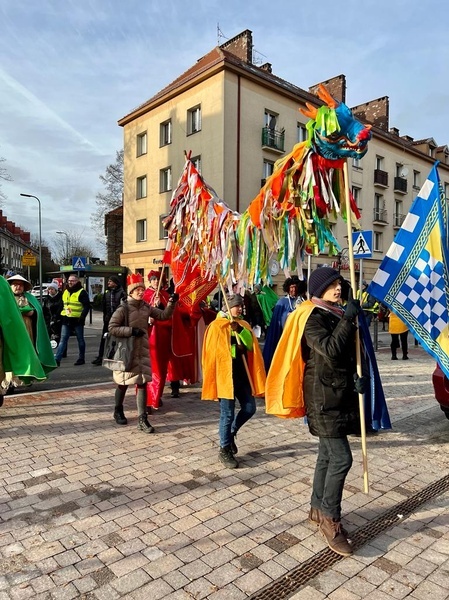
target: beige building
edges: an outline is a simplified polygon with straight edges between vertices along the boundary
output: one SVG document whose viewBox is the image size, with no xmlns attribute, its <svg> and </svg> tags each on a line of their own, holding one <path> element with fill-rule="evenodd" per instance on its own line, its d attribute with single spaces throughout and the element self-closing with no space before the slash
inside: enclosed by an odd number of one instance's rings
<svg viewBox="0 0 449 600">
<path fill-rule="evenodd" d="M 317 85 L 306 91 L 274 75 L 270 63 L 259 66 L 253 63 L 252 33 L 248 29 L 210 52 L 168 86 L 119 121 L 124 130 L 124 235 L 121 265 L 146 276 L 149 270 L 161 267 L 166 241 L 161 219 L 168 213 L 170 200 L 184 166 L 185 152 L 189 152 L 206 181 L 232 209 L 243 212 L 258 192 L 264 180 L 272 171 L 274 162 L 298 142 L 304 140 L 306 118 L 297 110 L 308 102 L 318 106 L 322 103 L 313 92 Z M 436 158 L 441 161 L 440 175 L 449 196 L 449 152 L 447 146 L 439 146 L 432 138 L 416 141 L 388 125 L 388 96 L 354 107 L 353 112 L 364 122 L 373 124 L 373 135 L 367 155 L 359 162 L 350 163 L 349 170 L 352 189 L 362 213 L 362 229 L 373 231 L 373 258 L 364 260 L 364 271 L 367 279 L 374 273 Z M 336 99 L 346 102 L 346 82 L 343 74 L 324 83 Z M 341 259 L 336 261 L 324 255 L 312 258 L 312 268 L 320 263 L 332 263 L 345 270 L 345 249 Z M 346 224 L 339 220 L 333 227 L 343 249 L 347 247 Z"/>
</svg>

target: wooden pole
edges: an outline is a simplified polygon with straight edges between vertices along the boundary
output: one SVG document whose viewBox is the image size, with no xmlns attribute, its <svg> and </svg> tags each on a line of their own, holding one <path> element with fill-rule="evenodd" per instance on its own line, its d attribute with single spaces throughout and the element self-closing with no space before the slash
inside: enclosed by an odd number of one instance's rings
<svg viewBox="0 0 449 600">
<path fill-rule="evenodd" d="M 242 353 L 242 358 L 245 370 L 251 387 L 252 395 L 255 396 L 255 390 L 254 385 L 245 356 Z M 218 279 L 223 298 L 227 308 L 227 311 L 230 317 L 231 321 L 235 320 L 231 314 L 229 306 L 227 297 L 224 291 L 223 285 L 220 279 Z M 237 343 L 239 347 L 242 347 L 241 341 L 239 337 L 237 332 L 235 332 Z"/>
<path fill-rule="evenodd" d="M 351 282 L 353 297 L 356 297 L 356 282 L 354 256 L 352 240 L 352 233 L 351 210 L 350 204 L 349 181 L 347 162 L 346 160 L 343 167 L 344 173 L 345 196 L 347 219 L 348 251 Z M 361 438 L 364 488 L 364 492 L 369 494 L 368 464 L 367 455 L 365 417 L 364 398 L 364 394 L 359 394 L 359 410 L 360 416 Z M 357 327 L 356 336 L 356 352 L 357 374 L 360 378 L 362 374 L 360 339 L 359 329 Z"/>
</svg>

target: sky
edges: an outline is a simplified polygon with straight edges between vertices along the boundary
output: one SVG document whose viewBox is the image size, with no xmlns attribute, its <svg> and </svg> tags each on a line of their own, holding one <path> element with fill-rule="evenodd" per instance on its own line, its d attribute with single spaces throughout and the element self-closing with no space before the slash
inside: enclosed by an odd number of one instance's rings
<svg viewBox="0 0 449 600">
<path fill-rule="evenodd" d="M 123 144 L 122 130 L 116 122 L 158 92 L 213 48 L 247 29 L 252 30 L 256 60 L 272 63 L 274 74 L 304 89 L 340 74 L 346 74 L 348 106 L 353 106 L 388 95 L 390 100 L 390 126 L 417 139 L 433 137 L 439 145 L 449 144 L 449 47 L 447 33 L 449 6 L 448 0 L 428 0 L 424 3 L 405 0 L 321 0 L 317 2 L 294 0 L 271 2 L 264 0 L 197 0 L 193 3 L 179 0 L 0 0 L 0 156 L 13 181 L 0 183 L 6 198 L 1 208 L 8 218 L 34 235 L 38 234 L 38 203 L 33 199 L 20 198 L 20 192 L 35 195 L 41 200 L 43 240 L 51 245 L 58 231 L 77 232 L 101 254 L 96 234 L 91 228 L 91 215 L 95 209 L 95 195 L 103 189 L 99 178 Z"/>
</svg>

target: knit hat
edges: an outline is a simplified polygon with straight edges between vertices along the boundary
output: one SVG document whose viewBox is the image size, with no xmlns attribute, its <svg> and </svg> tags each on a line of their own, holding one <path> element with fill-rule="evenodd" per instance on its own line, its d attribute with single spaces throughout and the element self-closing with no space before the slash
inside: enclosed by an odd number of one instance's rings
<svg viewBox="0 0 449 600">
<path fill-rule="evenodd" d="M 244 300 L 242 296 L 238 294 L 233 294 L 235 295 L 230 295 L 226 296 L 227 304 L 223 302 L 222 310 L 226 313 L 229 306 L 229 310 L 230 309 L 237 306 L 243 306 L 244 302 Z"/>
<path fill-rule="evenodd" d="M 141 287 L 145 289 L 145 286 L 142 275 L 137 273 L 138 274 L 132 274 L 127 277 L 127 280 L 128 294 L 131 294 L 136 288 Z"/>
<path fill-rule="evenodd" d="M 113 275 L 108 278 L 108 281 L 112 281 L 114 283 L 118 286 L 122 286 L 121 285 L 120 279 L 117 276 Z"/>
<path fill-rule="evenodd" d="M 13 275 L 7 279 L 7 280 L 10 285 L 15 282 L 20 283 L 22 283 L 24 287 L 24 291 L 29 291 L 32 287 L 31 283 L 26 279 L 22 276 L 18 274 L 14 275 Z"/>
<path fill-rule="evenodd" d="M 51 283 L 47 285 L 47 289 L 51 288 L 57 290 L 55 291 L 59 291 L 59 287 L 57 283 L 53 282 L 51 282 Z"/>
<path fill-rule="evenodd" d="M 309 293 L 311 297 L 314 296 L 320 298 L 329 286 L 336 280 L 341 278 L 341 275 L 334 269 L 330 267 L 322 267 L 318 268 L 311 273 L 309 280 Z"/>
</svg>

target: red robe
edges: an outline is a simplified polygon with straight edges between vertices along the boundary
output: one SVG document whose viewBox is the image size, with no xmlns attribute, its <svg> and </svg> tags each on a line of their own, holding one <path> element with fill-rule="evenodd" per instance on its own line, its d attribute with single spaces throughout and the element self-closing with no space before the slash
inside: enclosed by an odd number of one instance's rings
<svg viewBox="0 0 449 600">
<path fill-rule="evenodd" d="M 193 359 L 194 330 L 187 315 L 177 306 L 171 320 L 164 321 L 156 321 L 148 326 L 149 349 L 152 374 L 152 381 L 147 384 L 147 405 L 153 408 L 159 408 L 166 380 L 175 381 L 187 379 L 191 380 L 194 376 Z M 154 297 L 157 291 L 147 287 L 143 298 L 149 305 L 154 305 Z M 160 302 L 159 307 L 164 307 L 168 304 L 169 295 L 164 289 L 159 291 Z"/>
</svg>

